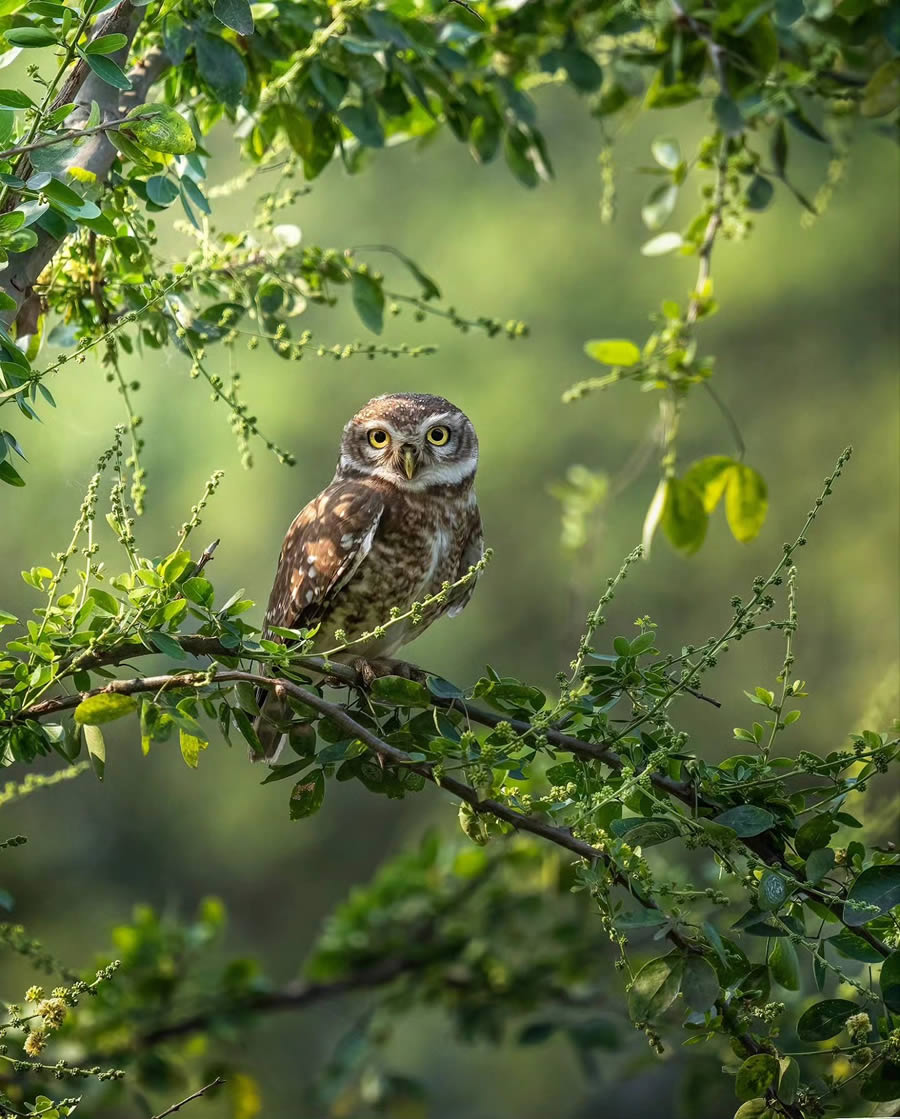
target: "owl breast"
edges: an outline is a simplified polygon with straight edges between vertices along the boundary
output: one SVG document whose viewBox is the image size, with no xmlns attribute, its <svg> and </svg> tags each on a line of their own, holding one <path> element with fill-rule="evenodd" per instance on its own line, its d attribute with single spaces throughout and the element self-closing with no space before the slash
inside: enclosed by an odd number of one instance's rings
<svg viewBox="0 0 900 1119">
<path fill-rule="evenodd" d="M 321 649 L 336 646 L 335 632 L 342 629 L 350 641 L 386 622 L 394 607 L 405 613 L 411 604 L 439 592 L 443 584 L 457 579 L 461 569 L 463 552 L 470 528 L 473 505 L 463 500 L 452 500 L 435 505 L 412 493 L 386 508 L 373 539 L 371 549 L 352 577 L 333 597 L 333 603 L 322 618 L 315 646 Z M 451 605 L 443 602 L 432 607 L 417 625 L 408 618 L 388 627 L 383 636 L 352 647 L 347 656 L 389 656 L 425 629 Z"/>
</svg>

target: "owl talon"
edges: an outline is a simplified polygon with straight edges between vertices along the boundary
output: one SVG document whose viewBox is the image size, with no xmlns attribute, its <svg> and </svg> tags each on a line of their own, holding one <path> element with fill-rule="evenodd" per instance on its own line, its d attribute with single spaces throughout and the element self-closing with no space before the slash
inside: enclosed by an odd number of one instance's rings
<svg viewBox="0 0 900 1119">
<path fill-rule="evenodd" d="M 379 673 L 375 662 L 371 662 L 363 658 L 357 658 L 353 663 L 353 667 L 359 676 L 361 685 L 367 690 L 369 689 L 376 678 L 380 675 L 386 674 L 384 672 Z"/>
</svg>

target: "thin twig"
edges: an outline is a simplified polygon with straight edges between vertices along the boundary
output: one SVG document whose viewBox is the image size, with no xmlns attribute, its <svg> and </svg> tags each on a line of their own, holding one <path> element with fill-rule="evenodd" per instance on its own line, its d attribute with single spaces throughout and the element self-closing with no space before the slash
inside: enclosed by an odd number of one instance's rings
<svg viewBox="0 0 900 1119">
<path fill-rule="evenodd" d="M 461 7 L 477 18 L 481 23 L 486 23 L 486 21 L 471 5 L 463 0 L 449 0 L 449 2 Z"/>
<path fill-rule="evenodd" d="M 193 1093 L 177 1103 L 172 1105 L 164 1111 L 152 1117 L 152 1119 L 162 1119 L 178 1111 L 183 1107 L 218 1086 L 225 1083 L 223 1077 L 216 1077 L 213 1081 Z"/>
<path fill-rule="evenodd" d="M 704 43 L 718 81 L 723 93 L 728 95 L 728 87 L 724 64 L 725 49 L 714 38 L 708 26 L 697 19 L 686 11 L 679 0 L 671 0 L 673 8 L 680 22 L 686 25 Z"/>
</svg>

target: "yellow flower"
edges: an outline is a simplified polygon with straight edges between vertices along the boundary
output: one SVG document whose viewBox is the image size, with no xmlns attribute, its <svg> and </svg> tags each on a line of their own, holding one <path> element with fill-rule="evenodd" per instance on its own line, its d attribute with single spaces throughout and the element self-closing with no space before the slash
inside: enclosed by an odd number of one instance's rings
<svg viewBox="0 0 900 1119">
<path fill-rule="evenodd" d="M 39 1028 L 30 1032 L 24 1043 L 24 1051 L 30 1057 L 37 1057 L 43 1050 L 46 1040 L 46 1035 L 43 1028 Z"/>
</svg>

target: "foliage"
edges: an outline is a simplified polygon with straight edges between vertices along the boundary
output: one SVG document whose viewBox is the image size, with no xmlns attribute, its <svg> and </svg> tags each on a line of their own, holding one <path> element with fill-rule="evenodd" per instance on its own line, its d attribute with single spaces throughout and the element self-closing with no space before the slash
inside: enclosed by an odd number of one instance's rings
<svg viewBox="0 0 900 1119">
<path fill-rule="evenodd" d="M 443 314 L 464 330 L 474 325 L 498 334 L 503 324 L 487 315 L 471 321 L 437 305 L 440 289 L 405 253 L 391 250 L 417 283 L 418 292 L 397 292 L 357 253 L 303 245 L 297 226 L 275 224 L 275 214 L 298 195 L 291 182 L 298 170 L 311 182 L 338 156 L 351 174 L 361 170 L 372 152 L 403 141 L 424 145 L 445 124 L 480 163 L 502 154 L 513 175 L 528 188 L 554 173 L 533 93 L 549 83 L 571 86 L 595 120 L 609 188 L 611 130 L 636 112 L 701 102 L 710 105 L 711 130 L 691 157 L 675 136 L 659 136 L 652 145 L 654 185 L 643 208 L 643 221 L 655 235 L 641 250 L 648 257 L 673 252 L 699 257 L 698 277 L 685 303 L 666 298 L 645 343 L 608 339 L 587 343 L 587 353 L 612 371 L 574 386 L 567 399 L 625 380 L 660 393 L 661 484 L 645 522 L 647 540 L 660 525 L 673 546 L 690 553 L 702 544 L 710 508 L 694 482 L 722 456 L 706 458 L 678 477 L 676 439 L 685 400 L 696 384 L 712 393 L 713 359 L 699 349 L 696 326 L 716 310 L 710 261 L 717 237 L 744 237 L 781 185 L 815 215 L 828 196 L 809 202 L 793 181 L 790 156 L 794 136 L 813 140 L 831 154 L 836 181 L 856 120 L 872 120 L 887 132 L 897 123 L 900 32 L 893 8 L 870 1 L 779 4 L 744 0 L 707 9 L 632 3 L 453 5 L 431 14 L 403 1 L 380 7 L 366 0 L 346 0 L 338 5 L 223 0 L 219 3 L 133 7 L 125 0 L 99 14 L 95 1 L 42 7 L 11 0 L 0 20 L 8 48 L 0 64 L 56 51 L 56 70 L 48 80 L 34 62 L 27 69 L 40 93 L 1 89 L 0 257 L 5 262 L 0 309 L 13 326 L 0 334 L 0 401 L 31 420 L 54 399 L 45 378 L 96 344 L 128 411 L 134 503 L 140 513 L 146 493 L 135 392 L 119 368 L 119 353 L 174 346 L 227 409 L 248 466 L 253 436 L 288 464 L 293 457 L 264 436 L 241 393 L 239 364 L 231 357 L 229 380 L 207 366 L 207 345 L 268 342 L 283 357 L 427 354 L 432 347 L 355 342 L 325 346 L 295 324 L 310 304 L 332 304 L 346 284 L 364 328 L 380 335 L 386 313 Z M 766 483 L 739 460 L 727 490 L 728 521 L 738 541 L 754 536 L 766 515 Z M 256 230 L 217 234 L 209 222 L 215 197 L 252 185 L 259 170 L 278 171 L 276 185 L 257 198 Z M 162 260 L 156 251 L 158 214 L 179 202 L 199 247 L 181 261 Z M 209 185 L 208 133 L 227 120 L 247 170 L 231 183 Z M 665 231 L 688 177 L 699 170 L 715 177 L 702 188 L 703 205 L 682 232 Z M 25 456 L 15 432 L 0 430 L 0 481 L 25 484 L 13 455 Z M 34 369 L 45 340 L 77 351 Z M 721 404 L 742 461 L 744 448 L 734 420 Z M 514 337 L 526 328 L 513 320 L 504 329 Z"/>
</svg>

